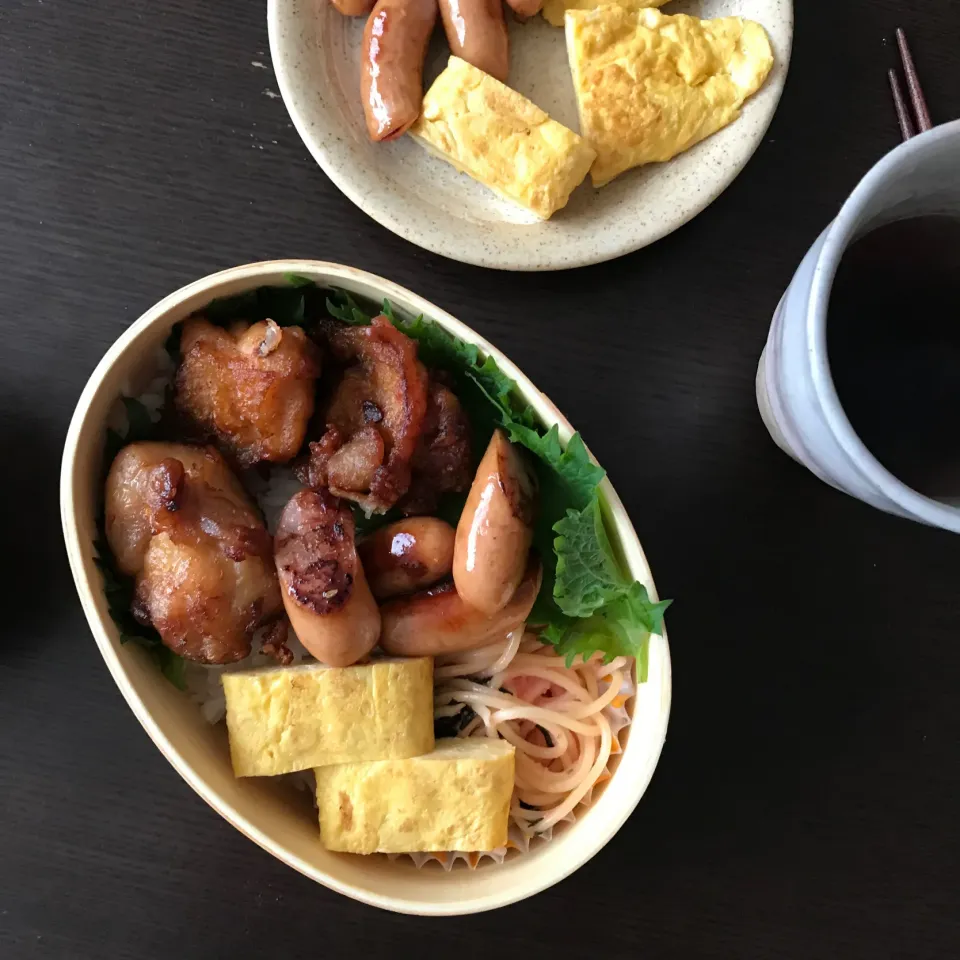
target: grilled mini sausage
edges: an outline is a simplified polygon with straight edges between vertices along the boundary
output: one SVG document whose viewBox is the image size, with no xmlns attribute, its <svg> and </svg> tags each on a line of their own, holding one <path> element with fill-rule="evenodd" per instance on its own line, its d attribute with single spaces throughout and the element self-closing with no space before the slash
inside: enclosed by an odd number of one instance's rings
<svg viewBox="0 0 960 960">
<path fill-rule="evenodd" d="M 453 527 L 437 517 L 411 517 L 386 526 L 358 544 L 358 552 L 373 595 L 379 600 L 422 590 L 449 576 L 452 568 L 455 534 Z"/>
<path fill-rule="evenodd" d="M 535 482 L 518 449 L 510 444 L 502 430 L 496 429 L 478 468 L 457 528 L 453 565 L 453 577 L 458 593 L 464 602 L 488 615 L 493 615 L 511 600 L 524 573 L 533 534 L 532 527 L 536 493 Z"/>
<path fill-rule="evenodd" d="M 368 15 L 375 4 L 375 0 L 331 0 L 331 4 L 342 14 L 346 16 L 356 17 Z"/>
<path fill-rule="evenodd" d="M 411 596 L 390 601 L 381 607 L 382 625 L 380 644 L 388 654 L 400 656 L 436 656 L 470 650 L 501 640 L 525 623 L 540 588 L 543 571 L 538 560 L 533 557 L 515 594 L 504 608 L 491 617 L 464 603 L 451 582 Z"/>
<path fill-rule="evenodd" d="M 452 53 L 488 74 L 503 82 L 507 79 L 509 60 L 509 41 L 501 0 L 440 0 L 440 13 L 447 38 Z"/>
<path fill-rule="evenodd" d="M 326 664 L 339 667 L 351 665 L 365 656 L 377 643 L 381 624 L 379 611 L 371 593 L 354 545 L 354 522 L 350 509 L 328 494 L 301 490 L 286 505 L 281 515 L 275 540 L 275 557 L 284 607 L 297 636 L 311 654 Z"/>
<path fill-rule="evenodd" d="M 437 0 L 378 0 L 365 27 L 361 57 L 361 91 L 369 137 L 376 142 L 401 136 L 419 116 L 423 97 L 422 74 L 428 43 L 437 18 Z"/>
</svg>

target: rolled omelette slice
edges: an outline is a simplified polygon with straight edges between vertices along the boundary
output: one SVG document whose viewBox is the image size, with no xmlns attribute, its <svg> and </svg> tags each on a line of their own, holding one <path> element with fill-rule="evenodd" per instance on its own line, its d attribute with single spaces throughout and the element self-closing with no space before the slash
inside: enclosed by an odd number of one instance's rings
<svg viewBox="0 0 960 960">
<path fill-rule="evenodd" d="M 421 116 L 408 131 L 422 146 L 510 201 L 519 203 L 544 220 L 565 205 L 573 189 L 583 181 L 595 157 L 595 152 L 580 136 L 549 117 L 545 112 L 514 90 L 457 57 L 451 55 L 448 65 L 425 94 Z"/>
<path fill-rule="evenodd" d="M 412 759 L 328 766 L 316 770 L 318 809 L 322 843 L 329 850 L 362 854 L 493 850 L 507 843 L 509 811 L 514 784 L 514 747 L 504 740 L 479 737 L 439 739 L 432 753 Z"/>
<path fill-rule="evenodd" d="M 610 3 L 614 3 L 628 10 L 637 10 L 648 7 L 661 7 L 670 0 L 545 0 L 541 12 L 543 17 L 552 25 L 558 27 L 564 27 L 564 15 L 567 10 L 590 10 Z"/>
<path fill-rule="evenodd" d="M 222 674 L 221 680 L 226 700 L 226 718 L 233 769 L 237 777 L 278 775 L 336 763 L 410 757 L 430 752 L 434 745 L 433 720 L 433 663 L 431 658 L 387 659 L 338 669 L 315 663 L 285 667 L 267 667 Z"/>
<path fill-rule="evenodd" d="M 737 17 L 703 20 L 685 15 L 667 16 L 652 8 L 633 10 L 610 4 L 590 11 L 568 10 L 565 16 L 566 39 L 580 119 L 581 133 L 598 154 L 590 172 L 594 185 L 600 187 L 631 167 L 668 160 L 738 119 L 743 102 L 761 87 L 775 62 L 769 40 L 762 25 Z"/>
</svg>

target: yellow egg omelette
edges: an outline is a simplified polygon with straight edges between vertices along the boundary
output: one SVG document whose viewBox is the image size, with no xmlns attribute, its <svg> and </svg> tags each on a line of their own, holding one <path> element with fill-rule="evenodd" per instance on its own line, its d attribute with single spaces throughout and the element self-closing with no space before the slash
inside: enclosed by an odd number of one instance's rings
<svg viewBox="0 0 960 960">
<path fill-rule="evenodd" d="M 428 150 L 507 199 L 522 205 L 544 220 L 566 204 L 573 189 L 585 178 L 596 154 L 582 138 L 553 119 L 525 97 L 461 59 L 451 56 L 446 67 L 426 93 L 419 120 L 410 128 L 409 134 Z"/>
<path fill-rule="evenodd" d="M 767 34 L 761 24 L 735 17 L 705 20 L 683 15 L 667 16 L 652 8 L 633 10 L 609 4 L 592 10 L 567 10 L 565 17 L 566 42 L 578 105 L 581 134 L 598 154 L 590 171 L 594 185 L 600 187 L 628 169 L 648 163 L 668 160 L 738 119 L 743 102 L 761 87 L 775 62 Z"/>
<path fill-rule="evenodd" d="M 541 12 L 542 16 L 552 25 L 558 27 L 564 27 L 564 15 L 567 10 L 590 10 L 613 2 L 626 9 L 637 10 L 642 8 L 662 6 L 670 0 L 545 0 Z"/>
</svg>

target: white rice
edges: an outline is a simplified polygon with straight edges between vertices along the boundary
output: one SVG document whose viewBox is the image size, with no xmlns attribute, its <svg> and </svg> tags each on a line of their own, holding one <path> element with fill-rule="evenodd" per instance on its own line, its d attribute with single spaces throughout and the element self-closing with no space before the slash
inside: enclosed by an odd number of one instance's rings
<svg viewBox="0 0 960 960">
<path fill-rule="evenodd" d="M 276 660 L 259 652 L 253 652 L 248 658 L 226 665 L 205 665 L 190 661 L 185 661 L 185 677 L 188 695 L 199 707 L 202 715 L 207 722 L 214 725 L 224 720 L 226 711 L 224 691 L 220 679 L 223 674 L 263 666 L 276 665 Z M 293 655 L 293 663 L 312 661 L 312 657 L 302 645 L 291 628 L 286 643 Z M 261 630 L 253 638 L 253 649 L 259 651 Z"/>
<path fill-rule="evenodd" d="M 266 480 L 253 470 L 244 478 L 246 487 L 253 495 L 264 516 L 267 528 L 271 535 L 275 534 L 281 512 L 289 500 L 304 487 L 290 468 L 280 466 L 270 468 Z"/>
</svg>

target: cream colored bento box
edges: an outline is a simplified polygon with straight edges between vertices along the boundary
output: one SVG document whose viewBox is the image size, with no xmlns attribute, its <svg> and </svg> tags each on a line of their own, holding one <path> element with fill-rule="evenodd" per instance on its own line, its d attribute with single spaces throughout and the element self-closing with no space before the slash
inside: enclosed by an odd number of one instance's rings
<svg viewBox="0 0 960 960">
<path fill-rule="evenodd" d="M 434 863 L 418 871 L 410 860 L 334 853 L 323 848 L 309 795 L 267 778 L 237 779 L 232 771 L 225 727 L 206 724 L 198 707 L 164 678 L 151 658 L 134 644 L 121 645 L 118 632 L 109 615 L 99 572 L 93 563 L 98 489 L 107 416 L 120 395 L 134 393 L 146 377 L 172 326 L 217 297 L 234 295 L 265 284 L 283 284 L 289 272 L 378 301 L 385 297 L 406 314 L 425 315 L 495 359 L 547 426 L 557 422 L 564 442 L 574 432 L 557 407 L 496 348 L 440 308 L 396 284 L 356 269 L 328 262 L 290 260 L 250 264 L 205 277 L 171 294 L 146 312 L 109 349 L 83 390 L 67 435 L 61 473 L 61 514 L 69 562 L 90 628 L 111 674 L 138 720 L 173 767 L 201 797 L 248 838 L 301 873 L 342 894 L 385 909 L 420 915 L 455 915 L 490 910 L 528 897 L 567 877 L 610 841 L 637 805 L 653 774 L 665 737 L 671 698 L 671 668 L 666 636 L 651 636 L 648 681 L 640 685 L 632 704 L 632 719 L 613 775 L 573 824 L 561 824 L 551 841 L 533 845 L 527 854 L 510 854 L 502 865 L 486 861 L 473 871 L 460 862 L 450 873 Z M 607 479 L 601 487 L 610 524 L 629 571 L 655 595 L 650 569 L 628 515 Z"/>
</svg>

